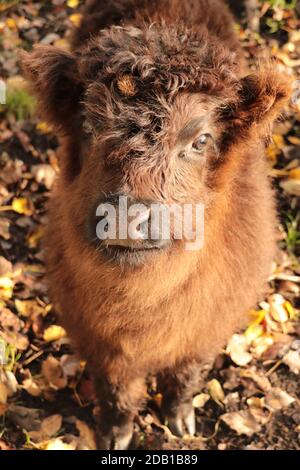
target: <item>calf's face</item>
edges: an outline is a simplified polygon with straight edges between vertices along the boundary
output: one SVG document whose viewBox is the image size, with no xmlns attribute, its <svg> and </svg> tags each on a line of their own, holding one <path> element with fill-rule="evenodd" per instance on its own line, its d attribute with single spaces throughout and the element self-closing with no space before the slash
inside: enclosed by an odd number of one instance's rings
<svg viewBox="0 0 300 470">
<path fill-rule="evenodd" d="M 53 47 L 39 46 L 30 54 L 23 54 L 23 68 L 39 98 L 41 109 L 54 126 L 65 136 L 66 148 L 62 163 L 62 177 L 69 196 L 76 193 L 77 215 L 73 220 L 85 241 L 111 260 L 132 265 L 144 263 L 162 250 L 170 250 L 183 247 L 186 234 L 183 224 L 185 206 L 194 207 L 200 203 L 205 207 L 209 206 L 218 187 L 220 176 L 233 159 L 239 159 L 239 148 L 248 139 L 260 139 L 264 138 L 283 101 L 288 95 L 288 84 L 273 71 L 258 72 L 239 80 L 235 73 L 235 56 L 213 40 L 184 36 L 175 31 L 151 29 L 143 31 L 132 28 L 112 28 L 103 32 L 80 51 L 73 53 L 66 52 Z M 166 207 L 179 208 L 175 215 L 171 210 L 169 234 L 163 230 L 162 221 L 154 212 Z M 199 235 L 197 224 L 197 211 L 192 211 L 190 240 Z M 182 237 L 175 237 L 176 222 L 182 225 Z"/>
</svg>

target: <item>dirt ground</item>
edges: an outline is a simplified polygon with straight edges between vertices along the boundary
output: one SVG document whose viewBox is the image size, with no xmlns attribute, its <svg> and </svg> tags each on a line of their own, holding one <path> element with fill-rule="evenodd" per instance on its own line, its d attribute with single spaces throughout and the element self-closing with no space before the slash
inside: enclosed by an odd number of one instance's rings
<svg viewBox="0 0 300 470">
<path fill-rule="evenodd" d="M 35 104 L 20 74 L 17 51 L 21 48 L 30 50 L 33 44 L 42 43 L 67 48 L 70 30 L 81 20 L 78 0 L 26 1 L 0 1 L 0 77 L 7 83 L 7 103 L 0 106 L 0 346 L 6 350 L 6 364 L 0 367 L 0 449 L 95 449 L 95 439 L 93 423 L 97 410 L 92 383 L 85 370 L 85 364 L 76 357 L 62 328 L 58 325 L 44 281 L 43 251 L 41 242 L 47 221 L 46 204 L 59 164 L 57 158 L 57 141 L 48 125 L 33 113 Z M 235 335 L 206 372 L 205 386 L 193 400 L 197 415 L 197 437 L 180 439 L 174 437 L 161 421 L 160 412 L 161 396 L 157 393 L 154 378 L 149 378 L 147 405 L 136 420 L 136 431 L 132 447 L 142 449 L 276 449 L 300 449 L 300 319 L 299 315 L 300 269 L 299 263 L 300 243 L 300 216 L 299 205 L 300 183 L 300 97 L 295 85 L 295 94 L 281 121 L 274 128 L 273 141 L 266 152 L 278 200 L 278 253 L 266 298 L 249 315 L 248 329 Z M 295 10 L 280 2 L 262 2 L 259 9 L 261 33 L 249 31 L 243 21 L 236 25 L 250 68 L 258 58 L 273 57 L 281 70 L 295 78 L 295 82 L 300 79 L 300 22 Z M 270 8 L 270 3 L 278 3 L 278 7 Z"/>
</svg>

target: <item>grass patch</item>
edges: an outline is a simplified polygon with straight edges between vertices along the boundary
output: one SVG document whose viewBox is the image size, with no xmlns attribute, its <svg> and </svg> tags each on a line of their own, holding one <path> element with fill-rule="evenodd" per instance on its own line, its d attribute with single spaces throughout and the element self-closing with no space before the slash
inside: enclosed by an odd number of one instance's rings
<svg viewBox="0 0 300 470">
<path fill-rule="evenodd" d="M 297 217 L 294 217 L 290 214 L 287 215 L 287 219 L 285 222 L 286 234 L 285 245 L 287 250 L 290 254 L 298 256 L 297 255 L 297 254 L 300 248 L 300 227 L 299 229 L 300 221 L 300 212 L 298 212 L 296 216 Z"/>
<path fill-rule="evenodd" d="M 0 105 L 0 111 L 8 115 L 13 115 L 17 121 L 20 121 L 28 119 L 32 117 L 34 113 L 36 102 L 35 98 L 31 95 L 24 89 L 9 89 L 8 87 L 6 99 L 6 104 Z"/>
</svg>

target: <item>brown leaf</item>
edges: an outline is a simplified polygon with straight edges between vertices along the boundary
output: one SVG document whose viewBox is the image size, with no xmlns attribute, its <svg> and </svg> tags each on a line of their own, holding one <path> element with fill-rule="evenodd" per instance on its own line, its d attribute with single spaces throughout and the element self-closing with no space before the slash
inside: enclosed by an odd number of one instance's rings
<svg viewBox="0 0 300 470">
<path fill-rule="evenodd" d="M 41 410 L 28 408 L 22 406 L 11 404 L 7 411 L 7 416 L 10 421 L 29 432 L 31 431 L 38 430 L 40 427 L 41 416 L 42 414 Z"/>
<path fill-rule="evenodd" d="M 284 408 L 286 408 L 296 401 L 293 397 L 283 390 L 279 388 L 273 388 L 273 389 L 269 391 L 269 392 L 264 399 L 264 406 L 271 411 L 275 411 L 280 410 Z"/>
<path fill-rule="evenodd" d="M 59 361 L 51 355 L 49 355 L 46 360 L 42 364 L 42 372 L 48 383 L 53 389 L 57 390 L 65 388 L 67 385 L 67 379 L 64 374 L 63 370 Z"/>
<path fill-rule="evenodd" d="M 41 425 L 41 429 L 45 436 L 47 437 L 51 437 L 58 433 L 60 431 L 62 424 L 62 416 L 58 414 L 54 414 L 54 415 L 49 416 L 42 421 Z"/>
<path fill-rule="evenodd" d="M 233 430 L 239 435 L 246 435 L 250 437 L 254 434 L 259 432 L 261 430 L 261 426 L 256 420 L 250 410 L 242 410 L 235 412 L 227 413 L 221 416 L 221 420 L 223 421 Z"/>
</svg>

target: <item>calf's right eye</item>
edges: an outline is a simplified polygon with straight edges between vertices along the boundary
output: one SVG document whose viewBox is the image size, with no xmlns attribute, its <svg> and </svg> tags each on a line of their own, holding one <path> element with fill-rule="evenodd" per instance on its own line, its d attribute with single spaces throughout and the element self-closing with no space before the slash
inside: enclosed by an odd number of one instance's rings
<svg viewBox="0 0 300 470">
<path fill-rule="evenodd" d="M 192 147 L 193 151 L 197 152 L 199 153 L 203 151 L 210 138 L 210 134 L 202 134 L 193 142 Z"/>
</svg>

